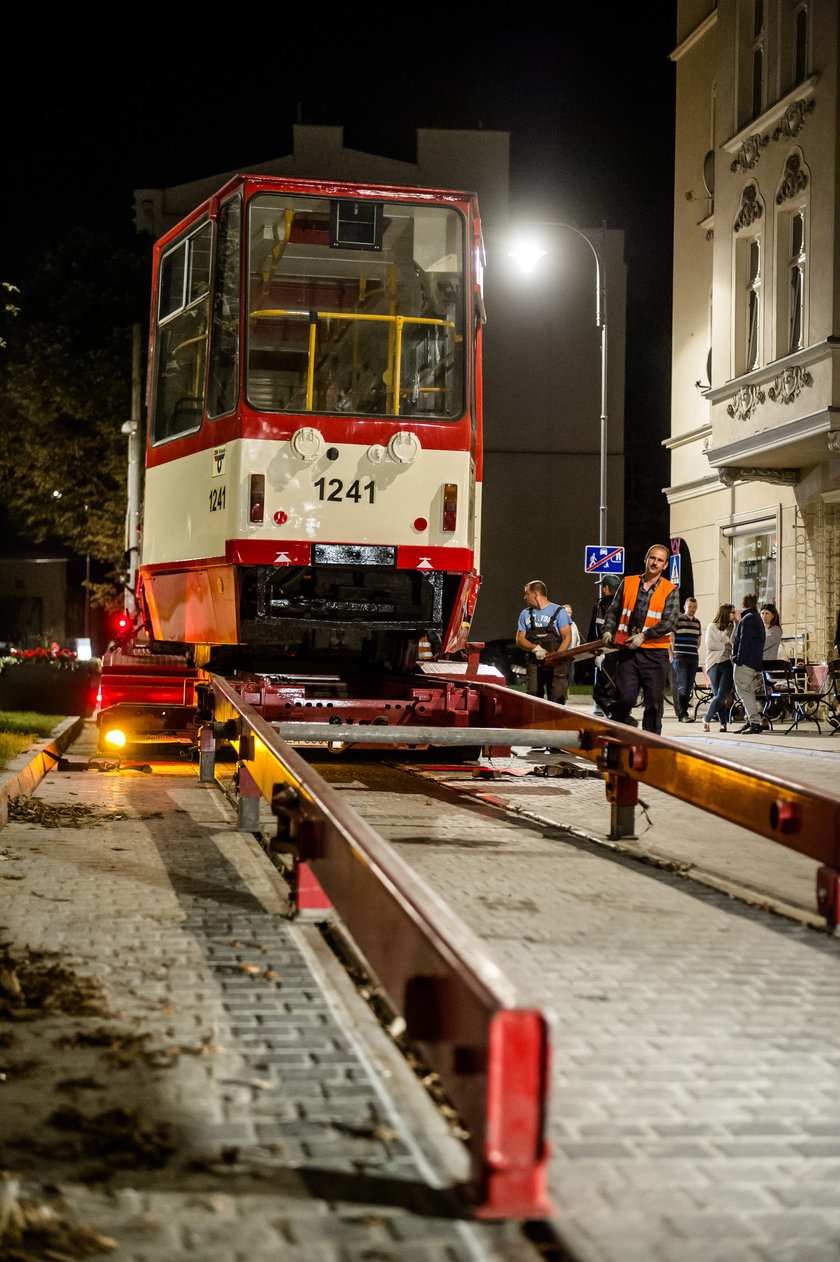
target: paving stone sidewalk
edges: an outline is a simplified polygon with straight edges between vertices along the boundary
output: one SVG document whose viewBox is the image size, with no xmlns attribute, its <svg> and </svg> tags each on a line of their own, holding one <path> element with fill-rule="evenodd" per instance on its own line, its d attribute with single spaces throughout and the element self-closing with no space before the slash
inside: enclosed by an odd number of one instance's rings
<svg viewBox="0 0 840 1262">
<path fill-rule="evenodd" d="M 840 1250 L 840 941 L 793 918 L 774 914 L 556 828 L 546 819 L 523 830 L 476 802 L 467 816 L 437 788 L 406 772 L 417 788 L 359 769 L 346 788 L 354 803 L 485 940 L 502 970 L 552 1016 L 553 1078 L 549 1131 L 554 1150 L 549 1186 L 559 1210 L 557 1230 L 579 1262 L 839 1262 Z M 585 782 L 572 781 L 552 807 L 558 819 Z"/>
<path fill-rule="evenodd" d="M 116 1241 L 116 1262 L 356 1262 L 465 1262 L 486 1259 L 525 1262 L 535 1256 L 514 1225 L 465 1223 L 445 1165 L 412 1133 L 411 1114 L 423 1109 L 396 1073 L 386 1092 L 382 1068 L 371 1057 L 365 1010 L 335 980 L 313 934 L 283 919 L 284 903 L 257 842 L 234 831 L 230 810 L 216 787 L 199 784 L 194 768 L 175 768 L 167 774 L 50 772 L 34 796 L 49 807 L 72 808 L 85 827 L 12 822 L 0 832 L 0 925 L 6 968 L 0 1015 L 2 1129 L 0 1163 L 21 1176 L 24 1194 Z M 66 755 L 80 762 L 91 752 L 83 741 Z M 68 1246 L 69 1227 L 56 1246 Z M 23 992 L 14 996 L 13 973 Z"/>
</svg>

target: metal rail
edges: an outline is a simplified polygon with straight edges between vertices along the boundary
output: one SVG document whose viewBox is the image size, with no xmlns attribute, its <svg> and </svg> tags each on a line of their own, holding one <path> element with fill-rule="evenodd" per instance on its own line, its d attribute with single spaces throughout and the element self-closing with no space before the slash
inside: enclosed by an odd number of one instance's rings
<svg viewBox="0 0 840 1262">
<path fill-rule="evenodd" d="M 323 780 L 225 680 L 211 675 L 212 719 L 201 730 L 201 776 L 212 779 L 215 739 L 230 740 L 237 748 L 240 764 L 240 787 L 247 807 L 260 794 L 270 802 L 279 822 L 276 847 L 295 856 L 298 908 L 326 907 L 321 890 L 335 907 L 396 1011 L 405 1018 L 408 1036 L 418 1044 L 468 1128 L 475 1215 L 490 1218 L 540 1218 L 553 1213 L 546 1191 L 548 1151 L 545 1135 L 550 1055 L 547 1020 L 541 1011 L 524 1006 L 481 942 L 378 834 L 350 808 L 345 798 Z"/>
<path fill-rule="evenodd" d="M 633 836 L 640 781 L 818 861 L 816 901 L 830 931 L 836 929 L 840 912 L 840 799 L 813 786 L 745 768 L 733 762 L 651 733 L 577 711 L 481 680 L 469 680 L 469 685 L 482 698 L 473 722 L 518 730 L 521 744 L 530 743 L 525 734 L 533 730 L 536 743 L 549 744 L 592 760 L 605 775 L 607 797 L 611 806 L 611 837 Z M 543 740 L 546 730 L 554 730 L 555 738 Z M 564 740 L 557 738 L 560 732 L 575 733 Z"/>
</svg>

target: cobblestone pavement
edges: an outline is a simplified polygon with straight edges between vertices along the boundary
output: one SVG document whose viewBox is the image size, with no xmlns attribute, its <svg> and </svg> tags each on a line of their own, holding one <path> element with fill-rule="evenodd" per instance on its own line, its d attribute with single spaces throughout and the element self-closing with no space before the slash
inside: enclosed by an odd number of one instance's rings
<svg viewBox="0 0 840 1262">
<path fill-rule="evenodd" d="M 458 809 L 447 788 L 414 774 L 394 779 L 373 770 L 332 768 L 330 778 L 344 783 L 355 804 L 487 942 L 502 969 L 553 1016 L 554 1074 L 550 1132 L 554 1147 L 551 1180 L 560 1237 L 582 1262 L 838 1262 L 840 1253 L 840 942 L 794 917 L 780 916 L 550 825 L 551 821 L 606 819 L 602 785 L 592 780 L 562 781 L 524 795 L 542 821 L 525 830 L 473 798 L 468 813 Z M 712 868 L 733 839 L 721 822 L 707 817 L 694 853 Z M 663 836 L 681 836 L 697 812 L 669 800 Z M 777 879 L 758 870 L 756 880 L 772 889 Z M 800 879 L 782 864 L 776 875 L 783 881 Z M 453 774 L 472 792 L 476 782 Z M 749 861 L 760 866 L 760 850 Z"/>
<path fill-rule="evenodd" d="M 445 1165 L 414 1135 L 413 1118 L 429 1108 L 419 1087 L 370 1051 L 367 1010 L 330 971 L 317 932 L 287 922 L 270 867 L 256 841 L 233 830 L 231 813 L 216 787 L 202 785 L 187 767 L 152 776 L 74 771 L 50 774 L 35 795 L 45 806 L 72 810 L 85 827 L 13 821 L 0 833 L 0 872 L 3 972 L 0 987 L 0 1087 L 3 1116 L 0 1162 L 23 1177 L 25 1194 L 116 1240 L 116 1262 L 276 1262 L 474 1262 L 479 1259 L 525 1262 L 535 1255 L 514 1224 L 482 1225 L 464 1222 Z M 66 1256 L 67 1233 L 44 1256 Z"/>
</svg>

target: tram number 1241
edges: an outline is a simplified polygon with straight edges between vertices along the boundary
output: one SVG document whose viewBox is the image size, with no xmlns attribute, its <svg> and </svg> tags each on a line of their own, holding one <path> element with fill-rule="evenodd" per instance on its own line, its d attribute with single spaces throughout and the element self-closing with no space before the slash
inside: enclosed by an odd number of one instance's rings
<svg viewBox="0 0 840 1262">
<path fill-rule="evenodd" d="M 351 500 L 357 503 L 363 502 L 374 503 L 375 493 L 375 484 L 372 480 L 362 485 L 359 479 L 354 480 L 349 486 L 345 488 L 343 481 L 337 478 L 327 480 L 323 477 L 315 481 L 314 485 L 318 493 L 319 500 L 335 502 L 342 500 Z"/>
</svg>

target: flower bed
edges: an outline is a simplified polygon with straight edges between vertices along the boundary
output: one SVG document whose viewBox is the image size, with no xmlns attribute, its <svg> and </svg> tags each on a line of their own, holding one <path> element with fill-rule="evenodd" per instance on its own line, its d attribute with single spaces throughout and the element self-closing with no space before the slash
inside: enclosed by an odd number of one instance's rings
<svg viewBox="0 0 840 1262">
<path fill-rule="evenodd" d="M 99 660 L 79 661 L 75 653 L 69 650 L 62 650 L 52 653 L 44 649 L 12 651 L 11 656 L 0 659 L 0 710 L 34 710 L 44 714 L 89 716 L 94 708 L 100 672 Z"/>
</svg>

